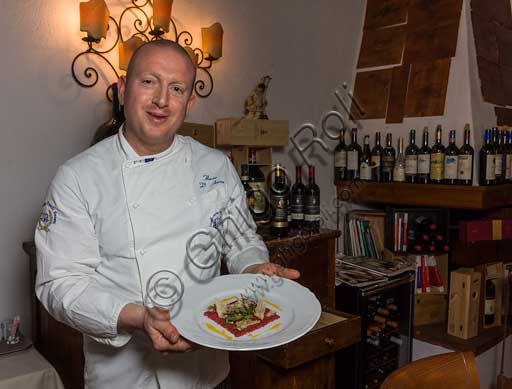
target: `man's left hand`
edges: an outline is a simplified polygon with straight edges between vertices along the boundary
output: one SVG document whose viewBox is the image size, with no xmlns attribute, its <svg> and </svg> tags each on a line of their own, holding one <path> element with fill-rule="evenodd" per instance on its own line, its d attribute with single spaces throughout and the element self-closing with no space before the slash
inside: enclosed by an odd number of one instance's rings
<svg viewBox="0 0 512 389">
<path fill-rule="evenodd" d="M 280 265 L 273 263 L 266 263 L 264 264 L 260 264 L 252 265 L 246 268 L 242 273 L 263 274 L 273 276 L 277 276 L 289 279 L 296 279 L 300 277 L 300 272 L 297 270 L 289 268 L 286 268 Z"/>
</svg>

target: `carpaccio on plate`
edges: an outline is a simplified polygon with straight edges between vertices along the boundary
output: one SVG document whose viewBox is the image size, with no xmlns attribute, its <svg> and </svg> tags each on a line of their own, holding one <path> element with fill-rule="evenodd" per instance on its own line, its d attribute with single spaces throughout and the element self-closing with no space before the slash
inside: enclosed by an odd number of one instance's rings
<svg viewBox="0 0 512 389">
<path fill-rule="evenodd" d="M 223 327 L 236 337 L 239 337 L 263 327 L 269 323 L 280 318 L 277 312 L 265 307 L 264 302 L 260 299 L 254 299 L 243 295 L 238 298 L 223 300 L 215 299 L 214 303 L 209 306 L 204 315 Z"/>
</svg>

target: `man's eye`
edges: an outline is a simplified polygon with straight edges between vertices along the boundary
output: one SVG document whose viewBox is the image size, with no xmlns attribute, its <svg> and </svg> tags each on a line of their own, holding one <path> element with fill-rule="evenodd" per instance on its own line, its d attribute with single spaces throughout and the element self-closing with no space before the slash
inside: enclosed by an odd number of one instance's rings
<svg viewBox="0 0 512 389">
<path fill-rule="evenodd" d="M 146 79 L 142 81 L 143 84 L 148 85 L 152 84 L 152 80 Z"/>
<path fill-rule="evenodd" d="M 171 89 L 171 91 L 178 94 L 182 94 L 184 93 L 184 89 L 182 87 L 176 86 L 172 86 Z"/>
</svg>

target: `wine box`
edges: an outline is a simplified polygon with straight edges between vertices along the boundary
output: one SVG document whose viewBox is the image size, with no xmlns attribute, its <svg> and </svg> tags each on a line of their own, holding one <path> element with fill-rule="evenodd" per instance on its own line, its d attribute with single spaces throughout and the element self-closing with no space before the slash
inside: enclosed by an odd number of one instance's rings
<svg viewBox="0 0 512 389">
<path fill-rule="evenodd" d="M 450 293 L 449 301 L 448 320 L 447 333 L 453 336 L 463 339 L 469 339 L 478 335 L 479 324 L 479 316 L 481 285 L 481 272 L 476 272 L 470 268 L 462 268 L 451 272 Z"/>
<path fill-rule="evenodd" d="M 503 297 L 503 272 L 504 274 L 503 266 L 503 262 L 494 262 L 481 265 L 475 267 L 475 271 L 481 273 L 481 279 L 479 312 L 479 333 L 487 329 L 500 326 L 502 325 Z M 492 309 L 495 313 L 495 320 L 491 325 L 485 324 L 486 302 L 486 285 L 487 281 L 493 282 L 495 291 L 495 300 Z"/>
<path fill-rule="evenodd" d="M 289 136 L 289 124 L 287 120 L 268 120 L 240 118 L 226 118 L 222 119 L 218 119 L 215 124 L 217 145 L 228 146 L 257 146 L 261 147 L 284 146 L 288 146 Z"/>
<path fill-rule="evenodd" d="M 446 322 L 448 302 L 448 294 L 430 294 L 418 294 L 414 296 L 414 326 L 418 326 Z"/>
</svg>

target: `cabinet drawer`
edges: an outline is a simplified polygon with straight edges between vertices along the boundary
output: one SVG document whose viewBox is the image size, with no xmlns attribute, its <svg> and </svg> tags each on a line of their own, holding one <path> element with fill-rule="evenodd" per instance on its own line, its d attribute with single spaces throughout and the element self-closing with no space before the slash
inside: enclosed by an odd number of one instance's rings
<svg viewBox="0 0 512 389">
<path fill-rule="evenodd" d="M 181 127 L 177 132 L 179 134 L 183 136 L 189 136 L 201 143 L 212 148 L 216 147 L 215 146 L 215 134 L 214 127 L 209 125 L 190 123 L 183 123 Z"/>
<path fill-rule="evenodd" d="M 217 145 L 224 145 L 257 146 L 263 147 L 280 146 L 284 146 L 288 144 L 288 121 L 274 120 L 259 120 L 240 118 L 228 118 L 226 119 L 220 119 L 216 121 L 216 129 Z"/>
<path fill-rule="evenodd" d="M 356 343 L 360 341 L 361 329 L 361 324 L 360 317 L 352 315 L 342 312 L 324 308 L 324 309 L 318 322 L 312 330 L 302 337 L 292 342 L 282 346 L 257 352 L 258 356 L 273 364 L 286 369 L 290 369 L 335 352 L 340 349 Z"/>
</svg>

